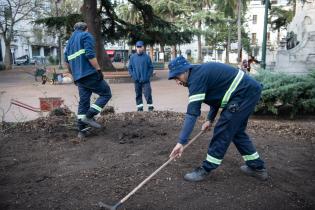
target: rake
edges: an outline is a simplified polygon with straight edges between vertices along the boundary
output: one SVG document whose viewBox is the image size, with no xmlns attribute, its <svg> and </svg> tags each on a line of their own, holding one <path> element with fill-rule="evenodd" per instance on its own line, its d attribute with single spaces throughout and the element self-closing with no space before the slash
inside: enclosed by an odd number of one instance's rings
<svg viewBox="0 0 315 210">
<path fill-rule="evenodd" d="M 98 204 L 101 209 L 106 209 L 115 210 L 119 207 L 125 202 L 134 194 L 144 185 L 149 181 L 159 172 L 171 162 L 175 159 L 175 157 L 171 157 L 162 165 L 157 169 L 150 175 L 137 186 L 128 194 L 118 202 L 114 205 L 112 205 L 104 204 L 103 202 L 99 202 Z M 204 131 L 202 130 L 192 139 L 184 146 L 184 150 L 191 144 L 196 140 L 198 139 L 198 138 Z"/>
</svg>

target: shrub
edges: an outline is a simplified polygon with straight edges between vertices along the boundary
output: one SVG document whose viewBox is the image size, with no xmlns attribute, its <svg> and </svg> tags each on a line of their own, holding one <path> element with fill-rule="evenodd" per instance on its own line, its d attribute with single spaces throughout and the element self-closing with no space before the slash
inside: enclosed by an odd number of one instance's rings
<svg viewBox="0 0 315 210">
<path fill-rule="evenodd" d="M 262 99 L 256 108 L 256 113 L 263 113 L 284 114 L 288 115 L 292 118 L 297 114 L 315 114 L 315 70 L 310 72 L 308 75 L 289 75 L 282 73 L 273 73 L 269 71 L 260 70 L 257 76 L 255 76 L 256 80 L 260 81 L 263 85 Z"/>
<path fill-rule="evenodd" d="M 4 63 L 0 62 L 0 71 L 3 70 L 5 70 L 6 66 L 5 67 Z"/>
</svg>

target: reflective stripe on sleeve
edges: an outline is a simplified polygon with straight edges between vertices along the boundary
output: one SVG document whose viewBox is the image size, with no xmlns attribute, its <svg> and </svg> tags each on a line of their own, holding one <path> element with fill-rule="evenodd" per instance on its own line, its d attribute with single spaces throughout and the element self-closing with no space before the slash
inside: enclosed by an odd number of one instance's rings
<svg viewBox="0 0 315 210">
<path fill-rule="evenodd" d="M 208 154 L 207 153 L 207 157 L 206 160 L 211 163 L 213 163 L 219 165 L 221 164 L 222 160 L 220 159 L 218 159 Z"/>
<path fill-rule="evenodd" d="M 92 103 L 91 108 L 93 108 L 99 112 L 103 111 L 101 110 L 103 109 L 95 104 L 93 104 Z"/>
<path fill-rule="evenodd" d="M 239 84 L 242 79 L 244 75 L 244 72 L 240 70 L 239 71 L 237 75 L 234 79 L 228 90 L 226 92 L 221 102 L 221 108 L 223 108 L 228 102 L 231 96 L 231 95 L 235 90 Z"/>
<path fill-rule="evenodd" d="M 85 53 L 85 49 L 82 49 L 72 54 L 67 57 L 69 62 L 71 60 L 72 60 L 81 55 Z"/>
<path fill-rule="evenodd" d="M 207 94 L 203 93 L 202 94 L 198 94 L 190 96 L 189 99 L 189 103 L 196 101 L 203 101 L 205 99 L 205 95 Z"/>
<path fill-rule="evenodd" d="M 246 155 L 242 156 L 244 160 L 244 161 L 248 161 L 258 159 L 259 158 L 259 154 L 256 152 L 250 155 Z"/>
</svg>

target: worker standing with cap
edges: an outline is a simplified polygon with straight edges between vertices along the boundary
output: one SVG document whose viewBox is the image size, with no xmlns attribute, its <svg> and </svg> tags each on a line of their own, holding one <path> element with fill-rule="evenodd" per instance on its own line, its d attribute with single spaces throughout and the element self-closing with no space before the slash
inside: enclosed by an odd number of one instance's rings
<svg viewBox="0 0 315 210">
<path fill-rule="evenodd" d="M 252 78 L 242 71 L 221 63 L 209 63 L 198 65 L 192 65 L 182 56 L 176 58 L 169 63 L 169 79 L 175 79 L 177 83 L 189 88 L 189 102 L 185 119 L 184 124 L 179 136 L 179 141 L 171 153 L 169 157 L 180 157 L 183 151 L 183 147 L 187 142 L 196 122 L 197 118 L 201 113 L 201 104 L 206 102 L 210 107 L 210 111 L 208 115 L 207 120 L 202 126 L 202 130 L 208 130 L 212 125 L 219 109 L 223 109 L 219 119 L 214 128 L 212 139 L 210 143 L 206 157 L 202 165 L 184 176 L 186 180 L 194 182 L 204 180 L 209 173 L 220 165 L 227 150 L 231 142 L 233 142 L 243 158 L 246 164 L 240 167 L 241 171 L 247 175 L 255 177 L 261 180 L 266 180 L 268 176 L 265 168 L 264 163 L 246 132 L 247 123 L 249 118 L 261 96 L 262 86 Z"/>
<path fill-rule="evenodd" d="M 144 95 L 147 103 L 148 109 L 148 111 L 153 111 L 154 109 L 152 98 L 152 91 L 150 81 L 151 76 L 152 78 L 153 72 L 153 67 L 151 59 L 145 52 L 144 47 L 144 42 L 142 41 L 137 41 L 136 44 L 136 50 L 137 52 L 130 57 L 129 65 L 128 67 L 129 73 L 132 78 L 133 79 L 135 84 L 136 100 L 137 111 L 143 111 L 144 104 L 143 106 L 142 92 L 144 92 Z"/>
<path fill-rule="evenodd" d="M 86 133 L 85 128 L 89 126 L 97 128 L 101 128 L 101 125 L 94 120 L 94 116 L 101 112 L 104 107 L 112 97 L 110 88 L 103 78 L 103 74 L 96 58 L 94 37 L 88 31 L 87 23 L 79 22 L 74 25 L 74 31 L 68 41 L 64 54 L 65 62 L 73 77 L 75 83 L 78 87 L 80 99 L 78 109 L 78 122 L 79 132 L 78 137 L 80 138 L 85 137 Z M 95 102 L 90 106 L 90 98 L 93 92 L 99 95 L 99 96 Z"/>
</svg>

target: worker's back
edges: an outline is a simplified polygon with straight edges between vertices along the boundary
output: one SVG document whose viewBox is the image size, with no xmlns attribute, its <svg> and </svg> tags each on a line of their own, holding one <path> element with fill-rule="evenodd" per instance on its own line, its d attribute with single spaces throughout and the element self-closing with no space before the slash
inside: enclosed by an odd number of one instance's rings
<svg viewBox="0 0 315 210">
<path fill-rule="evenodd" d="M 95 58 L 95 54 L 94 47 L 95 43 L 94 39 L 90 33 L 80 30 L 75 30 L 70 38 L 66 47 L 65 54 L 65 60 L 69 63 L 72 73 L 73 77 L 75 81 L 92 74 L 96 71 L 94 67 L 90 64 L 89 59 Z"/>
</svg>

